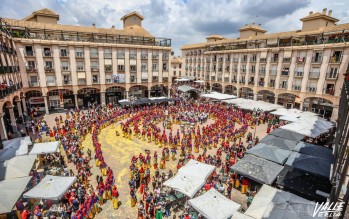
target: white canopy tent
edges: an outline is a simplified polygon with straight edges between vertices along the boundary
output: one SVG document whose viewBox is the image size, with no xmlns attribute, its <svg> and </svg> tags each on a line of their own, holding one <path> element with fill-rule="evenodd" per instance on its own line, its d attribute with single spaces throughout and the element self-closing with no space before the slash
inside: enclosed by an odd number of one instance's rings
<svg viewBox="0 0 349 219">
<path fill-rule="evenodd" d="M 280 128 L 288 130 L 299 133 L 303 135 L 308 136 L 314 138 L 330 130 L 334 125 L 330 122 L 322 118 L 315 116 L 301 116 L 300 119 L 294 122 L 281 127 Z"/>
<path fill-rule="evenodd" d="M 175 81 L 180 82 L 190 81 L 190 79 L 185 78 L 181 78 L 179 79 L 175 79 Z"/>
<path fill-rule="evenodd" d="M 191 175 L 189 175 L 185 173 L 178 172 L 175 176 L 163 183 L 163 185 L 172 188 L 177 191 L 182 193 L 191 198 L 203 187 L 206 181 L 204 178 L 199 177 Z"/>
<path fill-rule="evenodd" d="M 296 109 L 292 109 L 280 108 L 275 111 L 271 112 L 271 114 L 282 116 L 291 115 L 295 115 L 300 116 L 301 113 L 302 115 L 303 111 Z"/>
<path fill-rule="evenodd" d="M 194 83 L 200 83 L 201 84 L 205 82 L 201 80 L 196 80 L 198 81 L 194 81 Z"/>
<path fill-rule="evenodd" d="M 39 184 L 38 184 L 33 188 L 27 192 L 22 196 L 25 198 L 36 198 L 54 200 L 59 200 L 76 180 L 76 177 L 66 177 L 58 176 L 46 175 Z"/>
<path fill-rule="evenodd" d="M 202 195 L 188 201 L 189 205 L 190 205 L 204 216 L 205 218 L 210 219 L 226 219 L 231 217 L 241 206 L 241 205 L 227 198 L 223 195 L 213 188 L 208 191 Z"/>
<path fill-rule="evenodd" d="M 0 162 L 3 161 L 9 160 L 14 157 L 28 154 L 28 146 L 25 142 L 24 144 L 20 144 L 12 147 L 7 147 L 5 148 L 0 150 Z"/>
<path fill-rule="evenodd" d="M 28 176 L 31 170 L 36 159 L 36 155 L 26 155 L 22 156 L 18 156 L 6 161 L 3 161 L 0 165 L 0 181 L 3 180 L 17 178 Z"/>
<path fill-rule="evenodd" d="M 0 192 L 1 196 L 0 201 L 0 214 L 11 212 L 14 206 L 21 195 L 27 186 L 31 178 L 32 177 L 23 177 L 19 178 L 9 179 L 1 181 L 0 182 Z"/>
<path fill-rule="evenodd" d="M 148 99 L 152 100 L 156 100 L 167 99 L 167 97 L 162 97 L 164 96 L 160 97 L 149 97 Z"/>
<path fill-rule="evenodd" d="M 47 154 L 52 153 L 59 152 L 59 146 L 60 142 L 58 141 L 54 141 L 54 142 L 36 143 L 33 148 L 30 152 L 29 154 Z"/>
<path fill-rule="evenodd" d="M 239 108 L 253 111 L 254 110 L 261 110 L 267 112 L 275 110 L 281 108 L 283 108 L 284 107 L 276 104 L 272 104 L 264 101 L 257 101 L 249 99 L 239 98 L 236 99 L 230 100 L 225 100 L 222 102 L 226 102 L 226 103 L 235 105 Z"/>
<path fill-rule="evenodd" d="M 227 94 L 223 94 L 218 92 L 210 92 L 212 93 L 202 94 L 201 97 L 212 99 L 220 100 L 235 99 L 236 97 L 237 96 Z"/>
<path fill-rule="evenodd" d="M 30 136 L 25 136 L 27 137 L 22 137 L 9 140 L 5 141 L 3 141 L 3 146 L 4 148 L 13 147 L 15 145 L 21 144 L 22 140 L 23 141 L 28 145 L 32 145 L 32 140 L 31 142 Z"/>
<path fill-rule="evenodd" d="M 191 159 L 182 167 L 180 168 L 178 172 L 185 174 L 194 176 L 200 178 L 207 179 L 215 169 L 215 166 L 210 165 Z"/>
<path fill-rule="evenodd" d="M 274 188 L 267 185 L 263 185 L 259 192 L 257 193 L 248 209 L 246 210 L 245 214 L 252 217 L 256 219 L 268 218 L 269 219 L 301 219 L 322 218 L 317 215 L 313 218 L 313 214 L 315 207 L 315 202 L 310 201 L 291 193 Z"/>
</svg>

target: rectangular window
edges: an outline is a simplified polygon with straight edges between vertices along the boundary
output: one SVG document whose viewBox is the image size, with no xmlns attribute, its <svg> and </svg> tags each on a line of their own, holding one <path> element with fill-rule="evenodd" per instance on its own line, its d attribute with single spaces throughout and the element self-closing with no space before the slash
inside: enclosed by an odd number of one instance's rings
<svg viewBox="0 0 349 219">
<path fill-rule="evenodd" d="M 124 71 L 125 69 L 124 70 L 124 65 L 118 65 L 118 70 L 120 71 Z"/>
</svg>

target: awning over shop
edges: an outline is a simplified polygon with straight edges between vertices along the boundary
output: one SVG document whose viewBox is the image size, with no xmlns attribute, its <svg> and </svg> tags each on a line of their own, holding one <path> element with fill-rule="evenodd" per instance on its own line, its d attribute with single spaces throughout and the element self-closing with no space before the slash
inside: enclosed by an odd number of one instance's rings
<svg viewBox="0 0 349 219">
<path fill-rule="evenodd" d="M 271 185 L 274 182 L 278 174 L 282 171 L 283 167 L 283 166 L 280 165 L 270 161 L 257 157 L 253 155 L 247 154 L 247 155 L 237 162 L 237 163 L 230 167 L 232 170 L 259 183 Z"/>
<path fill-rule="evenodd" d="M 264 144 L 265 143 L 259 143 L 253 147 L 246 152 L 247 154 L 251 154 L 264 159 L 283 165 L 286 161 L 289 156 L 290 156 L 291 152 L 292 151 L 281 149 L 280 148 Z"/>
<path fill-rule="evenodd" d="M 272 146 L 285 150 L 289 150 L 289 151 L 293 150 L 298 143 L 300 141 L 294 141 L 283 138 L 278 137 L 271 135 L 267 135 L 267 136 L 263 138 L 260 142 L 261 143 L 263 143 L 267 145 Z"/>
</svg>

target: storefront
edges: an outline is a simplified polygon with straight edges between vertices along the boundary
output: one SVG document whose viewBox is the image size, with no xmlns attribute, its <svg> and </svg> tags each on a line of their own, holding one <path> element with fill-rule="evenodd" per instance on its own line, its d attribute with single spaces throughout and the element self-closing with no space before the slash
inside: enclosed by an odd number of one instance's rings
<svg viewBox="0 0 349 219">
<path fill-rule="evenodd" d="M 106 104 L 113 103 L 117 103 L 117 101 L 123 99 L 123 95 L 122 92 L 108 92 L 105 94 L 106 98 Z"/>
<path fill-rule="evenodd" d="M 78 106 L 81 107 L 88 107 L 89 105 L 96 104 L 100 104 L 100 93 L 87 93 L 85 94 L 79 94 L 77 95 L 78 101 Z"/>
</svg>

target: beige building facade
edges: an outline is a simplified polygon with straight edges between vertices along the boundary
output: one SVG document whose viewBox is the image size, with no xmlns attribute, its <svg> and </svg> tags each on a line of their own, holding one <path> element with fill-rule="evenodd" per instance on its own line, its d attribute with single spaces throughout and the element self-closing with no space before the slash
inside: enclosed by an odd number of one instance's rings
<svg viewBox="0 0 349 219">
<path fill-rule="evenodd" d="M 184 76 L 193 76 L 204 80 L 207 89 L 236 95 L 240 97 L 271 102 L 290 108 L 296 108 L 315 112 L 324 117 L 329 118 L 333 121 L 337 120 L 339 97 L 344 78 L 344 73 L 348 71 L 349 53 L 349 24 L 336 24 L 339 20 L 331 16 L 332 12 L 325 9 L 320 13 L 311 12 L 305 17 L 300 19 L 303 23 L 301 30 L 276 33 L 269 33 L 257 24 L 246 25 L 240 29 L 240 37 L 235 39 L 227 39 L 218 35 L 214 35 L 207 38 L 207 42 L 181 46 Z"/>
<path fill-rule="evenodd" d="M 16 123 L 20 122 L 19 119 L 23 118 L 23 112 L 27 111 L 25 102 L 25 98 L 24 93 L 22 87 L 22 78 L 20 74 L 19 66 L 19 62 L 17 56 L 17 52 L 16 45 L 13 38 L 11 37 L 10 30 L 7 24 L 4 20 L 0 19 L 0 90 L 0 135 L 1 139 L 8 139 L 9 132 L 13 133 L 17 131 Z"/>
<path fill-rule="evenodd" d="M 22 20 L 4 19 L 11 27 L 12 33 L 16 46 L 20 71 L 22 77 L 25 96 L 29 108 L 37 108 L 49 113 L 49 108 L 66 108 L 87 106 L 94 103 L 106 104 L 115 102 L 120 99 L 134 97 L 167 96 L 170 91 L 169 86 L 171 82 L 169 78 L 171 53 L 171 39 L 153 37 L 149 32 L 142 27 L 143 16 L 136 12 L 129 13 L 121 18 L 123 29 L 117 29 L 113 26 L 109 28 L 98 28 L 94 23 L 90 27 L 81 26 L 62 25 L 58 23 L 59 15 L 46 8 L 35 12 Z"/>
</svg>

